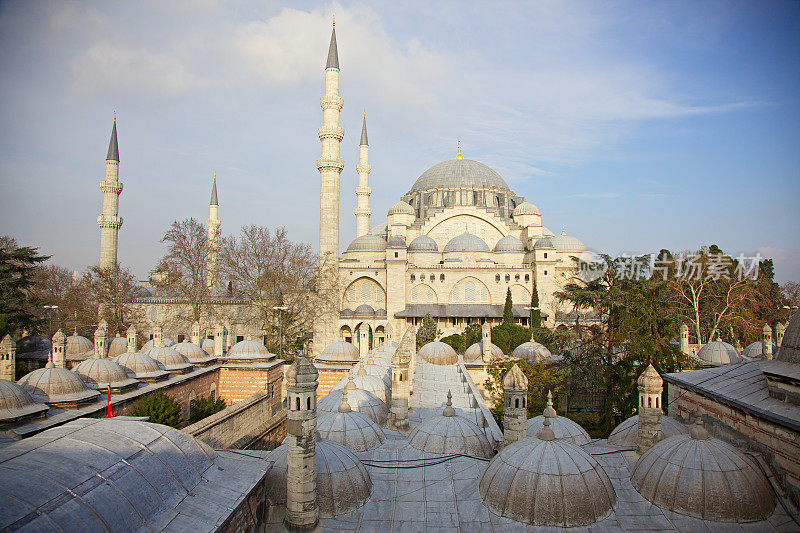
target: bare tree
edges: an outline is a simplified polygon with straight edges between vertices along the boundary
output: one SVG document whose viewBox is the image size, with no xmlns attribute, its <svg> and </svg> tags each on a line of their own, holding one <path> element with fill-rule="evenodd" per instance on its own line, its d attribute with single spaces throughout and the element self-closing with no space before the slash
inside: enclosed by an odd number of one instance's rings
<svg viewBox="0 0 800 533">
<path fill-rule="evenodd" d="M 91 266 L 81 283 L 86 289 L 86 295 L 95 309 L 99 309 L 99 318 L 107 321 L 110 332 L 124 332 L 130 324 L 141 322 L 143 317 L 133 315 L 139 312 L 129 307 L 124 315 L 123 310 L 126 303 L 142 294 L 137 279 L 131 271 L 118 265 L 111 267 Z"/>
<path fill-rule="evenodd" d="M 186 299 L 192 308 L 194 321 L 200 320 L 206 297 L 210 294 L 211 288 L 207 278 L 207 256 L 208 258 L 206 227 L 192 218 L 179 221 L 174 221 L 161 240 L 167 244 L 167 253 L 160 261 L 156 269 L 163 273 L 162 281 L 158 285 L 179 296 Z"/>
</svg>

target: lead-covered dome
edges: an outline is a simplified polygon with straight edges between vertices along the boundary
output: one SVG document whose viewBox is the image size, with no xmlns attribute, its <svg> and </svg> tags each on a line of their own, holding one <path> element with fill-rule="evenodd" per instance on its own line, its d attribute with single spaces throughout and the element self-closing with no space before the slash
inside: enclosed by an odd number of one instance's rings
<svg viewBox="0 0 800 533">
<path fill-rule="evenodd" d="M 552 397 L 552 393 L 548 391 L 548 398 L 547 405 L 542 415 L 528 419 L 526 425 L 527 435 L 537 435 L 543 428 L 546 420 L 548 421 L 549 429 L 557 440 L 568 441 L 578 446 L 586 444 L 590 442 L 591 438 L 587 432 L 577 423 L 565 417 L 558 416 L 553 406 Z"/>
<path fill-rule="evenodd" d="M 183 341 L 171 347 L 173 349 L 185 357 L 191 364 L 202 364 L 214 360 L 214 358 L 209 356 L 201 347 L 191 342 Z"/>
<path fill-rule="evenodd" d="M 73 334 L 66 339 L 66 349 L 65 354 L 67 358 L 77 355 L 89 352 L 93 352 L 94 348 L 94 344 L 88 338 L 78 335 L 76 330 Z"/>
<path fill-rule="evenodd" d="M 119 336 L 115 336 L 111 341 L 108 346 L 108 352 L 107 357 L 112 358 L 116 357 L 127 351 L 127 338 Z"/>
<path fill-rule="evenodd" d="M 541 215 L 538 207 L 533 204 L 526 201 L 520 204 L 513 210 L 513 214 L 512 216 L 516 217 L 522 215 Z"/>
<path fill-rule="evenodd" d="M 161 364 L 145 354 L 137 352 L 129 352 L 119 355 L 114 361 L 124 369 L 129 376 L 141 381 L 156 381 L 166 378 L 169 374 Z"/>
<path fill-rule="evenodd" d="M 444 248 L 444 252 L 490 252 L 489 248 L 486 242 L 478 236 L 468 233 L 464 233 L 455 237 L 448 242 Z"/>
<path fill-rule="evenodd" d="M 337 412 L 328 412 L 321 415 L 317 420 L 317 430 L 322 438 L 336 442 L 345 446 L 352 451 L 361 452 L 372 450 L 380 446 L 386 438 L 382 430 L 374 421 L 364 414 L 352 410 L 346 399 L 347 388 Z"/>
<path fill-rule="evenodd" d="M 427 252 L 438 253 L 439 249 L 437 243 L 430 237 L 426 235 L 420 235 L 411 241 L 408 248 L 408 252 Z"/>
<path fill-rule="evenodd" d="M 552 237 L 544 236 L 538 239 L 537 239 L 533 246 L 536 250 L 543 249 L 556 249 L 552 241 Z"/>
<path fill-rule="evenodd" d="M 426 362 L 435 365 L 449 365 L 457 363 L 458 359 L 458 356 L 455 350 L 449 345 L 443 342 L 438 341 L 434 341 L 428 343 L 421 347 L 417 354 L 417 356 Z"/>
<path fill-rule="evenodd" d="M 508 235 L 498 240 L 493 251 L 496 253 L 524 253 L 525 249 L 524 245 L 520 239 L 512 235 Z"/>
<path fill-rule="evenodd" d="M 425 171 L 416 181 L 409 192 L 426 191 L 436 189 L 456 189 L 461 188 L 497 190 L 502 191 L 509 191 L 509 187 L 498 173 L 483 163 L 467 159 L 454 159 L 439 163 Z"/>
<path fill-rule="evenodd" d="M 359 348 L 349 342 L 340 341 L 328 344 L 320 355 L 315 358 L 315 361 L 318 361 L 328 363 L 349 362 L 358 361 L 360 356 Z"/>
<path fill-rule="evenodd" d="M 691 428 L 690 435 L 676 435 L 661 441 L 641 455 L 631 473 L 631 483 L 642 496 L 659 507 L 678 513 L 716 522 L 740 522 L 765 520 L 774 512 L 775 500 L 771 486 L 759 467 L 749 458 L 734 447 L 718 439 L 710 438 L 706 430 L 699 424 Z"/>
<path fill-rule="evenodd" d="M 456 414 L 451 401 L 451 392 L 448 391 L 446 405 L 442 413 L 425 419 L 410 432 L 408 436 L 409 445 L 421 451 L 433 454 L 464 454 L 477 457 L 490 458 L 493 453 L 492 447 L 482 429 L 473 422 Z"/>
<path fill-rule="evenodd" d="M 93 402 L 99 397 L 99 393 L 93 390 L 89 390 L 78 375 L 64 368 L 53 367 L 49 362 L 47 367 L 35 370 L 19 380 L 18 384 L 37 401 L 44 402 L 55 406 L 72 407 Z"/>
<path fill-rule="evenodd" d="M 260 342 L 253 340 L 243 340 L 233 345 L 227 355 L 227 359 L 241 359 L 245 360 L 256 359 L 271 359 L 276 357 L 276 355 L 269 352 L 267 348 Z"/>
<path fill-rule="evenodd" d="M 77 365 L 72 371 L 78 375 L 86 384 L 90 389 L 104 389 L 108 387 L 115 391 L 126 390 L 135 386 L 138 381 L 129 377 L 125 369 L 111 359 L 103 358 L 92 358 L 84 361 Z"/>
<path fill-rule="evenodd" d="M 386 250 L 387 242 L 383 237 L 377 235 L 367 234 L 356 238 L 347 246 L 347 252 L 382 252 Z"/>
<path fill-rule="evenodd" d="M 388 386 L 382 377 L 369 373 L 362 364 L 358 369 L 354 369 L 343 378 L 334 386 L 332 390 L 341 389 L 361 389 L 369 392 L 388 405 L 390 398 L 390 386 Z"/>
<path fill-rule="evenodd" d="M 415 210 L 411 205 L 404 201 L 399 201 L 390 208 L 388 212 L 388 216 L 399 214 L 415 215 Z"/>
<path fill-rule="evenodd" d="M 171 372 L 182 373 L 191 370 L 192 366 L 185 357 L 173 349 L 165 346 L 165 347 L 152 348 L 146 352 L 147 356 L 161 364 L 167 371 Z"/>
<path fill-rule="evenodd" d="M 638 441 L 639 419 L 638 415 L 635 415 L 622 422 L 612 431 L 607 440 L 609 444 L 621 446 L 637 446 Z M 683 424 L 667 416 L 661 416 L 661 432 L 664 439 L 669 437 L 688 433 L 688 428 Z"/>
<path fill-rule="evenodd" d="M 555 249 L 562 252 L 581 252 L 586 250 L 585 245 L 580 240 L 573 236 L 567 235 L 563 230 L 560 235 L 550 238 L 550 240 Z"/>
<path fill-rule="evenodd" d="M 545 346 L 537 342 L 530 341 L 522 344 L 513 350 L 512 354 L 512 358 L 517 359 L 527 359 L 531 362 L 538 362 L 544 360 L 548 360 L 552 355 L 549 349 Z"/>
<path fill-rule="evenodd" d="M 472 363 L 482 361 L 482 355 L 483 351 L 482 342 L 476 342 L 465 351 L 463 358 L 465 363 Z M 492 342 L 490 346 L 492 357 L 492 359 L 501 359 L 504 355 L 501 349 Z"/>
<path fill-rule="evenodd" d="M 47 405 L 35 402 L 31 395 L 19 385 L 13 382 L 4 379 L 0 379 L 0 423 L 6 423 L 13 422 L 33 417 L 44 414 L 48 409 Z"/>
<path fill-rule="evenodd" d="M 763 345 L 762 341 L 757 341 L 750 344 L 743 350 L 742 354 L 744 358 L 749 359 L 756 359 L 764 357 L 763 350 Z M 772 348 L 772 352 L 773 356 L 777 355 L 779 349 L 777 345 L 773 343 Z"/>
<path fill-rule="evenodd" d="M 371 497 L 372 483 L 368 471 L 355 455 L 343 445 L 317 436 L 315 458 L 317 502 L 321 518 L 330 518 L 347 513 L 363 505 Z M 267 497 L 273 504 L 282 505 L 286 504 L 288 465 L 288 445 L 284 443 L 269 454 L 266 459 L 274 463 L 265 476 L 265 484 L 267 488 Z"/>
<path fill-rule="evenodd" d="M 357 411 L 369 417 L 380 426 L 387 422 L 389 411 L 388 405 L 370 392 L 356 388 L 347 390 L 347 398 L 352 410 Z M 318 413 L 329 412 L 333 413 L 337 412 L 342 403 L 343 389 L 335 389 L 331 391 L 317 403 L 317 407 Z"/>
<path fill-rule="evenodd" d="M 146 353 L 154 347 L 154 343 L 153 338 L 144 343 L 139 351 L 142 353 Z M 164 347 L 170 347 L 176 344 L 176 342 L 166 337 L 163 337 L 162 340 Z"/>
<path fill-rule="evenodd" d="M 742 358 L 736 348 L 730 344 L 722 341 L 714 341 L 705 345 L 697 352 L 696 357 L 704 364 L 714 366 L 719 366 L 729 364 L 734 364 L 742 362 Z"/>
</svg>

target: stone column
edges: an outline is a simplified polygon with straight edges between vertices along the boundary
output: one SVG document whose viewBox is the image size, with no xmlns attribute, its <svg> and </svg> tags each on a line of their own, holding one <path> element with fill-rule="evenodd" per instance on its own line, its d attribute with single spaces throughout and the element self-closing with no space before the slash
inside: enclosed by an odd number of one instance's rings
<svg viewBox="0 0 800 533">
<path fill-rule="evenodd" d="M 399 346 L 392 357 L 391 363 L 392 371 L 390 426 L 397 430 L 407 430 L 409 426 L 408 415 L 409 391 L 409 365 L 412 354 L 416 346 L 416 330 L 415 326 L 409 326 L 405 332 Z"/>
<path fill-rule="evenodd" d="M 762 330 L 762 350 L 763 356 L 767 359 L 773 359 L 773 351 L 772 330 L 769 324 L 765 324 Z"/>
<path fill-rule="evenodd" d="M 680 327 L 680 349 L 683 354 L 688 355 L 692 355 L 689 345 L 689 329 L 687 324 L 682 323 Z"/>
<path fill-rule="evenodd" d="M 66 368 L 66 336 L 60 328 L 52 338 L 52 363 L 57 368 Z"/>
<path fill-rule="evenodd" d="M 200 330 L 200 325 L 199 321 L 195 321 L 192 326 L 191 335 L 191 342 L 199 346 L 201 345 Z"/>
<path fill-rule="evenodd" d="M 9 381 L 15 381 L 15 365 L 16 343 L 7 333 L 0 344 L 0 379 L 5 379 Z"/>
<path fill-rule="evenodd" d="M 518 365 L 514 364 L 503 380 L 504 414 L 504 444 L 507 445 L 525 438 L 527 434 L 527 404 L 528 380 Z M 552 409 L 552 396 L 549 392 L 549 399 L 548 406 Z"/>
<path fill-rule="evenodd" d="M 127 347 L 126 351 L 129 353 L 133 353 L 137 351 L 137 332 L 135 327 L 132 324 L 128 329 L 126 334 L 127 338 Z"/>
<path fill-rule="evenodd" d="M 316 435 L 316 393 L 318 385 L 318 373 L 312 362 L 301 352 L 286 374 L 286 384 L 288 408 L 287 415 L 287 499 L 285 520 L 290 529 L 294 528 L 303 530 L 313 528 L 318 522 L 315 457 Z"/>
<path fill-rule="evenodd" d="M 482 358 L 484 363 L 486 364 L 490 363 L 492 358 L 491 341 L 491 327 L 488 322 L 484 322 L 482 326 Z"/>
<path fill-rule="evenodd" d="M 107 322 L 102 319 L 99 323 L 97 328 L 94 333 L 94 357 L 99 359 L 107 357 Z"/>
<path fill-rule="evenodd" d="M 786 328 L 786 324 L 779 322 L 776 325 L 776 343 L 779 348 L 782 344 L 782 341 L 785 334 Z"/>
<path fill-rule="evenodd" d="M 639 424 L 637 444 L 637 450 L 640 455 L 662 439 L 661 420 L 662 413 L 661 398 L 663 387 L 662 379 L 651 363 L 638 380 L 639 402 L 638 408 Z"/>
</svg>

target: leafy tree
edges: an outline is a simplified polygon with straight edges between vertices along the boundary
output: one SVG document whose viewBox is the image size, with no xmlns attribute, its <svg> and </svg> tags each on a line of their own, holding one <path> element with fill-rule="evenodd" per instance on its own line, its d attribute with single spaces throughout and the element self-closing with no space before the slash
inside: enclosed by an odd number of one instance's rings
<svg viewBox="0 0 800 533">
<path fill-rule="evenodd" d="M 426 344 L 435 340 L 439 333 L 440 333 L 438 329 L 435 321 L 428 312 L 423 318 L 421 327 L 417 331 L 416 341 L 417 351 Z"/>
<path fill-rule="evenodd" d="M 453 334 L 442 338 L 441 341 L 449 345 L 458 353 L 462 353 L 465 351 L 464 342 L 464 336 L 460 334 Z"/>
<path fill-rule="evenodd" d="M 507 292 L 505 300 L 503 318 L 503 324 L 513 324 L 514 322 L 512 297 L 511 293 L 510 288 L 507 288 Z"/>
<path fill-rule="evenodd" d="M 471 346 L 476 343 L 481 342 L 482 338 L 481 324 L 474 323 L 467 326 L 462 334 L 455 334 L 442 338 L 441 341 L 447 343 L 459 353 L 463 353 Z"/>
<path fill-rule="evenodd" d="M 541 312 L 539 302 L 537 286 L 535 279 L 534 280 L 532 290 L 530 317 L 530 325 L 532 330 L 535 331 L 541 328 Z"/>
<path fill-rule="evenodd" d="M 50 257 L 38 254 L 38 248 L 30 247 L 20 247 L 14 239 L 4 235 L 0 240 L 0 336 L 23 329 L 36 327 L 41 321 L 41 304 L 32 294 L 31 290 L 34 284 L 37 267 Z"/>
<path fill-rule="evenodd" d="M 200 397 L 190 400 L 190 423 L 196 422 L 225 409 L 226 405 L 224 399 L 220 398 L 213 399 L 210 395 L 209 397 Z"/>
<path fill-rule="evenodd" d="M 492 343 L 496 345 L 507 355 L 512 353 L 515 348 L 531 339 L 531 333 L 529 329 L 517 324 L 505 322 L 492 328 L 491 333 L 492 339 Z"/>
<path fill-rule="evenodd" d="M 181 423 L 181 407 L 180 403 L 166 395 L 165 393 L 159 390 L 152 393 L 146 396 L 135 405 L 132 412 L 132 416 L 149 417 L 149 422 L 161 424 L 176 428 L 180 427 Z"/>
</svg>

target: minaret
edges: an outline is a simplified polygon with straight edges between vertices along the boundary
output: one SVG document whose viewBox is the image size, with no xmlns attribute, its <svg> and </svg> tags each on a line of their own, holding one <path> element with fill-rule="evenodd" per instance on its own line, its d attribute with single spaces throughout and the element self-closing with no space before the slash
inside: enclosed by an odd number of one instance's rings
<svg viewBox="0 0 800 533">
<path fill-rule="evenodd" d="M 503 379 L 504 413 L 504 444 L 507 445 L 525 438 L 527 434 L 527 404 L 528 380 L 518 365 L 515 363 Z M 549 395 L 549 406 L 552 406 L 552 396 Z"/>
<path fill-rule="evenodd" d="M 663 380 L 653 366 L 650 363 L 638 380 L 639 403 L 638 408 L 638 428 L 637 451 L 642 454 L 662 439 L 661 418 L 662 414 L 661 399 L 663 388 Z"/>
<path fill-rule="evenodd" d="M 763 356 L 767 359 L 773 359 L 773 349 L 772 330 L 769 324 L 765 324 L 762 330 L 762 352 Z"/>
<path fill-rule="evenodd" d="M 219 230 L 221 223 L 218 216 L 218 210 L 219 208 L 216 181 L 216 174 L 214 173 L 210 204 L 209 219 L 206 221 L 208 230 L 207 273 L 207 278 L 206 282 L 208 287 L 211 288 L 215 286 L 217 281 L 218 268 L 217 264 L 218 254 L 220 248 L 219 239 Z"/>
<path fill-rule="evenodd" d="M 105 179 L 100 186 L 103 196 L 102 213 L 97 219 L 101 237 L 100 250 L 100 267 L 105 268 L 113 268 L 117 265 L 118 232 L 124 220 L 118 216 L 119 197 L 123 189 L 123 184 L 119 182 L 119 159 L 115 114 L 106 162 L 106 174 Z"/>
<path fill-rule="evenodd" d="M 15 381 L 15 365 L 16 343 L 7 333 L 0 344 L 0 379 L 5 379 L 9 381 Z"/>
<path fill-rule="evenodd" d="M 340 143 L 345 132 L 339 125 L 339 114 L 344 103 L 339 94 L 339 64 L 334 21 L 325 71 L 325 93 L 320 102 L 323 113 L 323 124 L 318 131 L 322 146 L 322 155 L 316 162 L 321 176 L 320 207 L 318 295 L 320 299 L 319 314 L 314 322 L 313 343 L 313 354 L 318 355 L 329 344 L 337 340 L 336 322 L 338 317 L 338 261 L 339 239 L 339 179 L 345 163 L 339 157 Z"/>
<path fill-rule="evenodd" d="M 412 353 L 416 347 L 416 330 L 415 326 L 409 326 L 405 332 L 399 346 L 392 357 L 391 362 L 391 371 L 392 375 L 390 425 L 393 430 L 407 430 L 409 426 L 408 411 L 410 385 L 409 380 L 410 376 L 409 369 Z"/>
<path fill-rule="evenodd" d="M 368 183 L 369 174 L 371 170 L 368 160 L 368 142 L 366 124 L 366 118 L 364 113 L 361 133 L 359 162 L 356 168 L 358 175 L 358 185 L 355 190 L 357 198 L 357 206 L 354 212 L 356 219 L 356 236 L 359 237 L 368 234 L 370 229 L 370 217 L 372 212 L 369 206 L 369 199 L 371 192 Z"/>
<path fill-rule="evenodd" d="M 285 520 L 290 529 L 311 529 L 317 524 L 319 515 L 316 499 L 316 467 L 315 463 L 316 443 L 316 420 L 317 416 L 316 393 L 318 385 L 318 372 L 312 362 L 301 352 L 286 372 L 287 412 L 287 433 L 285 441 L 287 445 L 287 491 Z"/>
<path fill-rule="evenodd" d="M 52 364 L 57 368 L 66 368 L 66 336 L 60 328 L 52 338 Z"/>
</svg>

